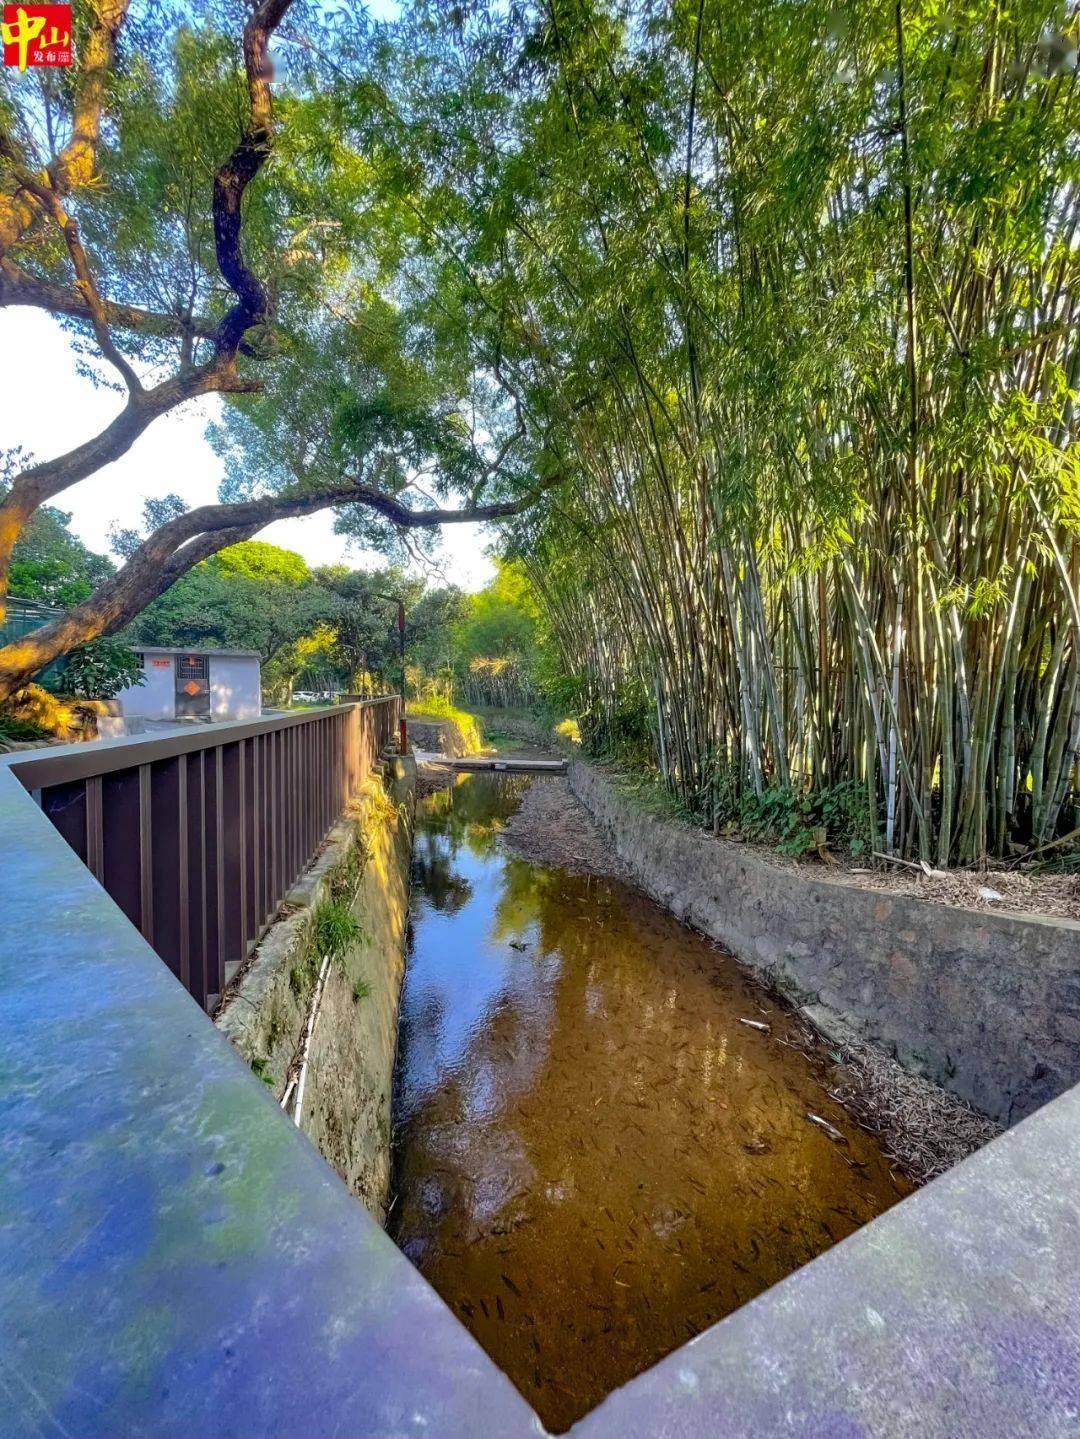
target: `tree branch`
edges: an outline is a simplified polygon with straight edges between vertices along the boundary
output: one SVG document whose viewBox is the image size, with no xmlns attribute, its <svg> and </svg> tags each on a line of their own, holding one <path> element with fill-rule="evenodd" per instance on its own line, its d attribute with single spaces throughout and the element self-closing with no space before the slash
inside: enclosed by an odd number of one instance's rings
<svg viewBox="0 0 1080 1439">
<path fill-rule="evenodd" d="M 270 86 L 274 74 L 268 46 L 274 30 L 286 13 L 292 0 L 262 0 L 245 27 L 243 45 L 249 96 L 249 118 L 240 141 L 216 173 L 213 190 L 213 224 L 218 268 L 238 299 L 219 324 L 216 340 L 219 355 L 227 359 L 234 357 L 247 330 L 269 319 L 270 303 L 266 288 L 245 262 L 240 243 L 244 192 L 263 166 L 270 152 L 273 132 L 272 100 Z"/>
<path fill-rule="evenodd" d="M 258 382 L 241 378 L 215 358 L 205 366 L 177 374 L 153 388 L 132 393 L 118 415 L 98 434 L 66 454 L 32 466 L 16 476 L 0 504 L 0 611 L 6 590 L 12 551 L 24 526 L 39 506 L 126 453 L 153 421 L 188 400 L 209 393 L 253 392 L 259 388 Z"/>
<path fill-rule="evenodd" d="M 68 188 L 92 180 L 104 83 L 128 0 L 99 0 L 77 91 L 73 140 L 41 175 L 33 175 L 11 137 L 0 132 L 0 150 L 19 182 L 16 195 L 33 204 L 34 214 L 49 215 L 61 230 L 76 274 L 81 314 L 91 323 L 103 355 L 119 370 L 129 389 L 129 401 L 122 411 L 99 435 L 64 456 L 31 468 L 16 478 L 0 506 L 0 614 L 2 618 L 12 551 L 24 525 L 39 505 L 126 452 L 152 421 L 187 399 L 209 392 L 251 392 L 261 387 L 236 375 L 235 361 L 247 330 L 270 317 L 266 289 L 244 263 L 240 248 L 243 191 L 265 163 L 272 139 L 270 37 L 292 0 L 262 0 L 245 28 L 243 47 L 249 94 L 249 118 L 240 142 L 216 174 L 213 195 L 214 228 L 219 268 L 238 298 L 215 331 L 213 359 L 197 370 L 186 369 L 150 390 L 143 390 L 137 375 L 115 345 L 109 332 L 110 308 L 97 287 L 74 220 L 66 211 L 60 197 Z M 4 265 L 4 286 L 25 282 L 19 267 Z M 10 215 L 0 204 L 0 249 Z M 44 282 L 28 282 L 43 297 Z M 12 233 L 18 238 L 34 216 Z"/>
<path fill-rule="evenodd" d="M 17 165 L 14 172 L 26 190 L 37 198 L 44 212 L 50 215 L 63 237 L 76 277 L 77 290 L 83 301 L 100 350 L 105 359 L 119 372 L 132 396 L 142 393 L 142 385 L 131 365 L 118 349 L 110 334 L 105 307 L 82 242 L 77 221 L 65 208 L 57 191 Z"/>
<path fill-rule="evenodd" d="M 310 493 L 267 496 L 257 500 L 198 507 L 168 522 L 147 538 L 118 573 L 107 580 L 90 598 L 55 621 L 0 649 L 0 703 L 52 660 L 96 638 L 117 631 L 195 565 L 226 546 L 248 538 L 275 520 L 305 515 L 338 505 L 361 504 L 373 509 L 402 528 L 430 527 L 446 523 L 482 522 L 522 513 L 562 480 L 554 475 L 517 499 L 481 505 L 472 504 L 456 510 L 436 509 L 414 510 L 373 487 L 347 482 Z"/>
<path fill-rule="evenodd" d="M 85 296 L 79 292 L 32 275 L 22 269 L 7 255 L 0 258 L 0 308 L 19 305 L 28 306 L 90 322 L 93 317 Z M 154 337 L 188 336 L 210 340 L 216 337 L 218 326 L 207 318 L 159 313 L 120 303 L 103 300 L 104 316 L 109 324 Z"/>
<path fill-rule="evenodd" d="M 125 17 L 129 0 L 94 0 L 94 17 L 83 48 L 76 85 L 71 139 L 35 179 L 59 196 L 90 182 L 93 178 L 107 76 L 113 60 L 116 38 Z M 19 184 L 12 196 L 0 196 L 0 254 L 17 243 L 44 212 L 39 194 Z M 23 157 L 11 136 L 0 132 L 0 153 L 13 168 L 21 165 Z"/>
</svg>

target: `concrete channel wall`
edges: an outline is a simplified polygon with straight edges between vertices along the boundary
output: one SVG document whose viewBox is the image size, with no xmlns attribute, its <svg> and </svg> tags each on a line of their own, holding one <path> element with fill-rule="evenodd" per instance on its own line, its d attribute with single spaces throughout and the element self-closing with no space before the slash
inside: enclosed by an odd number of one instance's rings
<svg viewBox="0 0 1080 1439">
<path fill-rule="evenodd" d="M 287 1110 L 294 1113 L 301 1056 L 314 1005 L 318 1006 L 309 1041 L 300 1126 L 378 1223 L 384 1222 L 390 1173 L 391 1091 L 407 925 L 415 768 L 411 759 L 387 760 L 384 774 L 372 773 L 321 853 L 286 897 L 281 912 L 227 992 L 214 1021 L 279 1101 L 288 1096 Z M 329 963 L 321 990 L 318 981 L 324 964 L 316 928 L 321 907 L 332 902 L 348 906 L 358 927 L 354 939 Z"/>
<path fill-rule="evenodd" d="M 87 869 L 19 781 L 16 756 L 0 759 L 0 892 L 7 942 L 0 941 L 0 1036 L 5 1114 L 0 1171 L 0 1435 L 5 1439 L 131 1435 L 193 1439 L 305 1439 L 334 1433 L 364 1439 L 423 1434 L 446 1439 L 543 1439 L 537 1416 L 302 1134 Z M 1080 1089 L 1072 1090 L 626 1385 L 574 1428 L 574 1439 L 810 1439 L 1075 1439 L 1080 1391 Z"/>
<path fill-rule="evenodd" d="M 595 818 L 640 886 L 677 916 L 719 942 L 801 1002 L 824 1006 L 864 1037 L 892 1051 L 902 1063 L 943 1085 L 1000 1122 L 1013 1123 L 1080 1080 L 1080 923 L 976 911 L 868 889 L 773 864 L 749 848 L 717 840 L 691 826 L 644 812 L 595 767 L 576 760 L 570 768 L 570 785 Z"/>
<path fill-rule="evenodd" d="M 464 757 L 477 752 L 479 746 L 475 738 L 469 734 L 453 718 L 416 715 L 411 712 L 407 716 L 407 728 L 410 744 L 417 749 L 427 753 L 451 757 Z"/>
</svg>

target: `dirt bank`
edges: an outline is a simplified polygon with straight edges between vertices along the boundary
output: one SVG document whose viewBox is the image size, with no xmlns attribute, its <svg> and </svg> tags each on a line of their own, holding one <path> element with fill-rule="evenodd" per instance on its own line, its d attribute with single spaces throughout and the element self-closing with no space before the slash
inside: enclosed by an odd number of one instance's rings
<svg viewBox="0 0 1080 1439">
<path fill-rule="evenodd" d="M 1000 1126 L 939 1086 L 906 1070 L 886 1052 L 831 1024 L 826 1034 L 747 966 L 747 972 L 771 999 L 797 1014 L 797 1022 L 785 1038 L 773 1041 L 811 1048 L 824 1038 L 836 1064 L 822 1079 L 828 1093 L 844 1105 L 861 1126 L 880 1137 L 888 1154 L 914 1181 L 921 1183 L 948 1169 L 1000 1132 Z M 634 886 L 632 876 L 563 777 L 542 777 L 533 782 L 516 813 L 501 832 L 500 842 L 508 852 L 531 862 L 614 878 Z"/>
<path fill-rule="evenodd" d="M 501 832 L 500 842 L 510 853 L 538 864 L 548 864 L 578 873 L 602 875 L 633 883 L 628 871 L 622 866 L 612 846 L 603 837 L 585 807 L 573 794 L 566 779 L 559 776 L 544 776 L 535 781 L 526 792 L 520 808 Z"/>
<path fill-rule="evenodd" d="M 920 865 L 894 860 L 874 860 L 870 863 L 849 858 L 840 858 L 836 865 L 826 865 L 816 858 L 794 859 L 766 846 L 751 845 L 719 835 L 715 843 L 749 848 L 777 866 L 794 868 L 801 874 L 818 879 L 835 879 L 851 885 L 979 911 L 1044 916 L 1080 920 L 1080 875 L 1012 870 L 1001 867 L 981 871 L 965 869 L 939 870 L 932 866 L 927 874 Z"/>
</svg>

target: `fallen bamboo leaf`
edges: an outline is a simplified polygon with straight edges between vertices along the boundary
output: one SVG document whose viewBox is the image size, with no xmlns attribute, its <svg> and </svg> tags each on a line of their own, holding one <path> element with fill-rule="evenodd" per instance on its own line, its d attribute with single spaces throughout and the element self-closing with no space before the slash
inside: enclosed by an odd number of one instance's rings
<svg viewBox="0 0 1080 1439">
<path fill-rule="evenodd" d="M 771 1026 L 761 1022 L 749 1019 L 740 1018 L 740 1023 L 760 1031 L 767 1032 L 771 1032 Z"/>
<path fill-rule="evenodd" d="M 806 1115 L 807 1120 L 822 1128 L 835 1142 L 847 1144 L 847 1139 L 840 1130 L 818 1115 L 808 1111 Z"/>
</svg>

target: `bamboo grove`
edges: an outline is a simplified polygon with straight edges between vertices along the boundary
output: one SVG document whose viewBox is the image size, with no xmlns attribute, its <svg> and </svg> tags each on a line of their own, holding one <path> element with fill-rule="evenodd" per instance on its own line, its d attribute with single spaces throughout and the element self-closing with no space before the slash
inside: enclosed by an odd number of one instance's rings
<svg viewBox="0 0 1080 1439">
<path fill-rule="evenodd" d="M 509 532 L 505 549 L 526 564 L 569 683 L 594 742 L 639 741 L 687 808 L 707 825 L 722 826 L 745 794 L 832 792 L 863 811 L 872 847 L 947 865 L 1040 844 L 1075 826 L 1080 725 L 1080 500 L 1075 439 L 1080 210 L 1075 12 L 1024 3 L 878 5 L 679 0 L 672 9 L 557 0 L 535 11 L 469 12 L 419 31 L 396 99 L 397 143 L 428 155 L 426 207 L 416 229 L 421 273 L 441 306 L 453 302 L 535 442 L 537 466 L 561 469 L 565 481 Z"/>
<path fill-rule="evenodd" d="M 88 11 L 105 49 L 72 90 L 92 109 L 97 164 L 28 163 L 38 109 L 0 98 L 5 235 L 0 304 L 34 303 L 82 326 L 129 391 L 124 410 L 93 442 L 15 477 L 3 497 L 5 554 L 34 510 L 126 450 L 152 421 L 197 393 L 229 394 L 217 440 L 227 458 L 226 502 L 169 519 L 97 594 L 0 661 L 0 692 L 9 692 L 48 657 L 120 626 L 197 559 L 277 518 L 328 508 L 365 545 L 430 533 L 439 522 L 499 519 L 502 557 L 525 567 L 555 656 L 544 683 L 579 712 L 587 739 L 655 766 L 688 813 L 716 829 L 772 796 L 814 797 L 837 835 L 857 829 L 872 848 L 950 865 L 1042 846 L 1080 827 L 1080 485 L 1075 434 L 1080 355 L 1080 151 L 1076 0 L 850 0 L 416 0 L 386 24 L 291 0 L 266 0 L 247 17 L 248 117 L 260 159 L 248 183 L 234 7 L 208 4 L 230 43 L 178 30 L 172 81 L 143 92 L 120 1 Z M 172 375 L 147 390 L 116 341 L 122 332 L 134 357 L 167 340 Z M 283 23 L 274 127 L 262 52 Z M 267 279 L 256 284 L 239 248 L 240 224 Z"/>
</svg>

